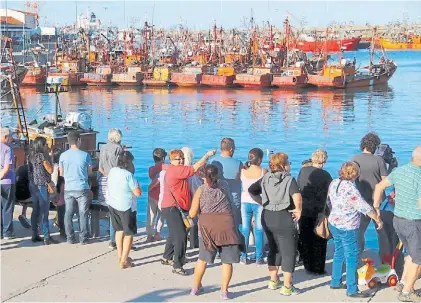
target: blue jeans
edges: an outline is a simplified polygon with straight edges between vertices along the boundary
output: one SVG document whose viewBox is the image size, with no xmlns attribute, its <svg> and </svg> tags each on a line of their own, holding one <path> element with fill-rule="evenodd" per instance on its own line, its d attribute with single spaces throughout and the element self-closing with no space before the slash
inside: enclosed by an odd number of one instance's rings
<svg viewBox="0 0 421 303">
<path fill-rule="evenodd" d="M 75 210 L 75 202 L 77 202 L 79 211 L 80 232 L 80 236 L 79 238 L 80 242 L 84 242 L 88 236 L 88 215 L 91 199 L 90 190 L 70 191 L 65 190 L 64 194 L 65 206 L 65 216 L 64 221 L 67 241 L 73 241 L 75 238 L 73 225 L 73 221 L 72 221 Z"/>
<path fill-rule="evenodd" d="M 48 239 L 50 237 L 49 230 L 49 218 L 48 220 L 49 212 L 49 206 L 50 206 L 48 189 L 46 185 L 40 186 L 35 185 L 32 181 L 29 184 L 29 189 L 31 194 L 32 200 L 33 210 L 31 216 L 32 234 L 33 238 L 39 235 L 38 226 L 39 219 L 41 218 L 41 229 L 44 236 L 44 239 Z"/>
<path fill-rule="evenodd" d="M 246 250 L 247 252 L 249 242 L 249 238 L 250 234 L 252 217 L 254 217 L 254 233 L 256 252 L 256 261 L 260 261 L 263 260 L 263 235 L 264 231 L 262 226 L 261 219 L 263 208 L 261 205 L 252 203 L 241 203 L 241 214 L 242 222 L 241 231 L 245 239 Z M 242 258 L 246 258 L 246 253 L 242 253 L 241 256 Z"/>
<path fill-rule="evenodd" d="M 7 236 L 12 236 L 14 231 L 13 228 L 13 216 L 15 201 L 15 184 L 1 184 L 1 235 L 6 237 Z"/>
<path fill-rule="evenodd" d="M 112 224 L 111 218 L 111 214 L 110 216 L 109 223 L 110 236 L 110 240 L 112 243 L 116 243 L 115 238 L 115 232 L 114 228 Z"/>
<path fill-rule="evenodd" d="M 340 286 L 342 279 L 342 269 L 344 261 L 346 265 L 346 276 L 347 294 L 350 295 L 358 292 L 357 281 L 357 268 L 360 255 L 359 234 L 359 229 L 349 230 L 342 230 L 335 227 L 329 223 L 329 228 L 332 234 L 335 247 L 333 262 L 332 277 L 331 286 L 336 287 Z"/>
</svg>

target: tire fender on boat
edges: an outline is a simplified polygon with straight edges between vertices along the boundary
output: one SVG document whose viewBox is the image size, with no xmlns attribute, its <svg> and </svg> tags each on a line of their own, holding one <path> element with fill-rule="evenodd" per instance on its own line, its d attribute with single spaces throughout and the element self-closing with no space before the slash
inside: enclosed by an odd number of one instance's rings
<svg viewBox="0 0 421 303">
<path fill-rule="evenodd" d="M 297 82 L 297 78 L 295 77 L 293 77 L 293 82 L 296 83 Z"/>
</svg>

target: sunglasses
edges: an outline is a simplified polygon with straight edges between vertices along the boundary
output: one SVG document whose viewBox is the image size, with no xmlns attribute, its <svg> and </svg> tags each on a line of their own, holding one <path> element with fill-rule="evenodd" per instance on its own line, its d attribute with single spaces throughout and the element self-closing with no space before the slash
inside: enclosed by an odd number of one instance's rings
<svg viewBox="0 0 421 303">
<path fill-rule="evenodd" d="M 183 161 L 186 159 L 182 158 L 174 158 L 173 161 Z"/>
</svg>

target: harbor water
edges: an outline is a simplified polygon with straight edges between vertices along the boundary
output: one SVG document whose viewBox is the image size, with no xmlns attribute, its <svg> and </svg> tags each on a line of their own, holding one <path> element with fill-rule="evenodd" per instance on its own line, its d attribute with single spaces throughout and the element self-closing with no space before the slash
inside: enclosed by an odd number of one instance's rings
<svg viewBox="0 0 421 303">
<path fill-rule="evenodd" d="M 287 152 L 292 163 L 292 174 L 297 177 L 302 161 L 309 158 L 312 152 L 319 147 L 327 150 L 329 158 L 325 167 L 335 178 L 341 164 L 359 152 L 360 137 L 371 131 L 377 132 L 383 141 L 393 148 L 400 164 L 407 163 L 415 146 L 421 145 L 421 51 L 397 51 L 388 53 L 389 57 L 397 63 L 399 69 L 386 86 L 355 90 L 328 90 L 306 89 L 298 91 L 274 89 L 262 90 L 227 89 L 197 89 L 175 88 L 168 89 L 134 88 L 72 88 L 70 92 L 60 94 L 62 112 L 79 111 L 92 115 L 94 128 L 99 132 L 99 141 L 106 141 L 108 128 L 117 127 L 123 131 L 123 143 L 130 146 L 135 158 L 136 176 L 141 183 L 144 194 L 138 199 L 138 220 L 143 226 L 146 218 L 147 190 L 149 182 L 148 167 L 153 165 L 152 150 L 158 146 L 167 150 L 187 146 L 192 147 L 196 161 L 209 149 L 219 148 L 219 142 L 224 137 L 233 137 L 236 143 L 235 157 L 245 162 L 249 149 L 260 146 L 266 153 L 280 151 Z M 20 88 L 28 121 L 54 111 L 53 96 L 35 88 Z M 369 51 L 344 54 L 351 59 L 356 56 L 358 64 L 368 65 Z M 367 247 L 377 248 L 376 234 L 372 226 L 368 232 Z M 11 112 L 2 111 L 2 124 L 15 123 L 16 119 Z M 11 106 L 2 101 L 1 108 Z M 267 155 L 263 166 L 267 167 Z"/>
</svg>

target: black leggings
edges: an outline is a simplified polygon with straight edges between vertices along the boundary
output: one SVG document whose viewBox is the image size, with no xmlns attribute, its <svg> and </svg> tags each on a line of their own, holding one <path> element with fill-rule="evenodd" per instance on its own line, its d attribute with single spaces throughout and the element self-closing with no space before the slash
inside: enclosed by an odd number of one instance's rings
<svg viewBox="0 0 421 303">
<path fill-rule="evenodd" d="M 298 249 L 303 261 L 304 267 L 307 270 L 314 273 L 320 274 L 324 273 L 325 269 L 326 254 L 327 244 L 327 240 L 319 237 L 313 232 L 317 222 L 317 218 L 307 217 L 302 216 L 300 219 L 300 231 Z"/>
<path fill-rule="evenodd" d="M 174 268 L 177 269 L 183 267 L 185 257 L 187 241 L 187 234 L 186 230 L 180 211 L 175 207 L 168 208 L 162 208 L 162 214 L 167 222 L 168 230 L 168 237 L 166 243 L 165 250 L 163 256 L 164 259 L 170 260 L 174 260 Z"/>
<path fill-rule="evenodd" d="M 297 243 L 297 233 L 291 214 L 287 210 L 275 211 L 263 210 L 262 217 L 262 224 L 267 237 L 269 246 L 268 261 L 268 266 L 281 266 L 283 272 L 294 272 L 295 267 Z"/>
</svg>

